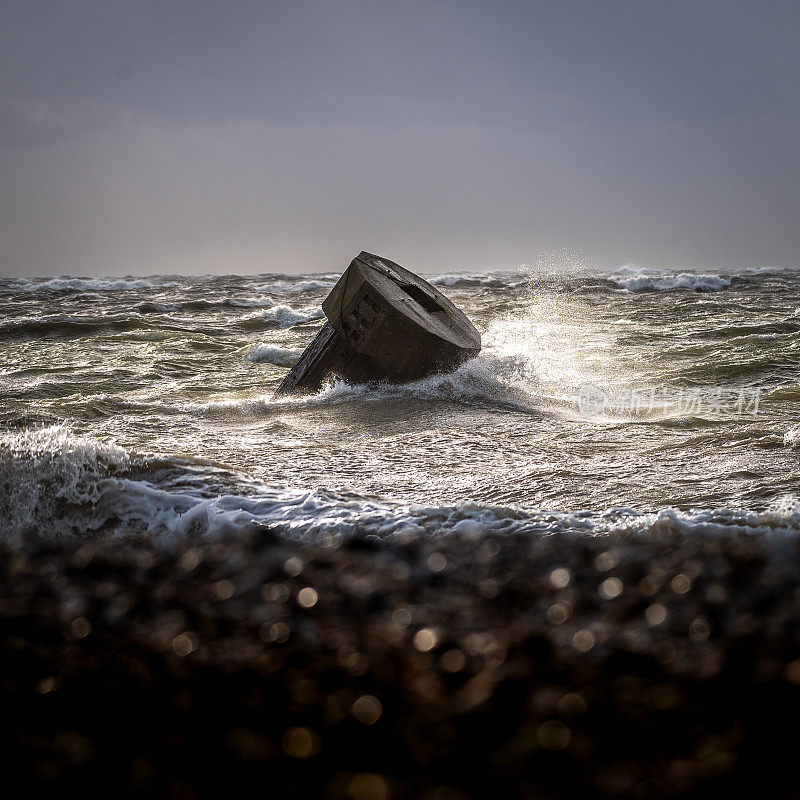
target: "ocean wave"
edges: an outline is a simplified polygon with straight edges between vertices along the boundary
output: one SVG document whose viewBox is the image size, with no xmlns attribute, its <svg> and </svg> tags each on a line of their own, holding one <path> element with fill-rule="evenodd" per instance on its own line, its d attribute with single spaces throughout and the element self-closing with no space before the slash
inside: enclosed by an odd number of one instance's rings
<svg viewBox="0 0 800 800">
<path fill-rule="evenodd" d="M 445 273 L 427 277 L 428 282 L 433 285 L 448 288 L 463 288 L 476 287 L 499 288 L 513 288 L 528 282 L 528 277 L 525 273 L 519 272 L 498 271 L 487 273 Z"/>
<path fill-rule="evenodd" d="M 27 291 L 35 291 L 44 290 L 59 291 L 70 290 L 78 292 L 91 291 L 115 291 L 154 288 L 154 284 L 145 279 L 125 278 L 74 278 L 66 276 L 56 278 L 34 279 L 20 279 L 18 286 Z"/>
<path fill-rule="evenodd" d="M 682 511 L 675 509 L 664 509 L 654 513 L 635 513 L 616 522 L 608 528 L 607 533 L 648 535 L 661 534 L 684 534 L 690 536 L 699 534 L 716 535 L 734 535 L 775 536 L 800 534 L 800 502 L 794 498 L 786 498 L 775 503 L 766 511 L 754 511 L 738 508 L 719 508 L 689 511 Z"/>
<path fill-rule="evenodd" d="M 283 367 L 291 367 L 298 361 L 303 351 L 299 349 L 290 348 L 263 343 L 254 346 L 246 355 L 246 360 L 256 363 L 267 363 Z"/>
<path fill-rule="evenodd" d="M 80 316 L 58 315 L 39 317 L 25 317 L 8 321 L 0 324 L 0 340 L 7 339 L 61 337 L 62 338 L 79 337 L 102 330 L 121 332 L 134 330 L 142 326 L 142 320 L 138 312 L 132 314 L 112 314 L 92 316 Z"/>
<path fill-rule="evenodd" d="M 280 518 L 281 514 L 270 514 L 271 502 L 265 497 L 255 501 L 244 496 L 208 495 L 209 485 L 198 484 L 197 471 L 186 470 L 182 480 L 174 475 L 179 466 L 155 459 L 142 477 L 133 477 L 142 471 L 142 464 L 114 444 L 75 435 L 63 424 L 0 436 L 0 535 L 6 538 L 25 537 L 61 538 L 148 533 L 158 537 L 237 532 L 263 525 L 273 517 Z M 174 473 L 165 479 L 165 471 Z"/>
<path fill-rule="evenodd" d="M 513 357 L 499 357 L 483 354 L 466 362 L 451 372 L 437 374 L 418 380 L 397 384 L 381 382 L 375 385 L 351 385 L 341 381 L 332 382 L 315 397 L 317 401 L 339 401 L 357 397 L 376 402 L 403 398 L 425 400 L 442 400 L 474 406 L 487 406 L 531 413 L 537 411 L 539 407 L 525 390 L 513 384 L 512 380 L 519 375 L 520 365 L 518 359 Z"/>
<path fill-rule="evenodd" d="M 135 307 L 135 310 L 142 314 L 159 314 L 170 313 L 178 310 L 180 306 L 176 303 L 142 302 Z"/>
<path fill-rule="evenodd" d="M 239 323 L 246 328 L 276 327 L 281 328 L 287 328 L 323 318 L 325 314 L 320 306 L 306 306 L 297 308 L 284 304 L 278 304 L 265 309 L 246 314 L 240 318 Z"/>
<path fill-rule="evenodd" d="M 473 532 L 479 529 L 512 530 L 525 516 L 519 512 L 464 504 L 450 508 L 399 507 L 370 498 L 325 491 L 260 487 L 252 495 L 224 494 L 203 497 L 199 492 L 180 487 L 174 479 L 163 483 L 131 478 L 132 461 L 125 451 L 113 445 L 72 435 L 64 426 L 1 436 L 0 444 L 0 535 L 7 537 L 54 537 L 146 534 L 165 539 L 194 535 L 219 535 L 268 528 L 291 538 L 308 540 L 320 535 L 408 535 L 427 531 L 432 534 Z"/>
<path fill-rule="evenodd" d="M 617 286 L 629 292 L 661 292 L 681 290 L 687 290 L 701 292 L 710 292 L 722 290 L 730 286 L 733 281 L 733 276 L 698 273 L 672 273 L 644 271 L 635 271 L 627 268 L 623 268 L 615 273 L 608 276 L 608 280 Z"/>
<path fill-rule="evenodd" d="M 795 426 L 787 431 L 784 435 L 783 440 L 784 445 L 791 448 L 795 448 L 800 447 L 800 426 Z"/>
<path fill-rule="evenodd" d="M 798 267 L 762 266 L 760 267 L 747 267 L 738 271 L 744 274 L 769 275 L 785 275 L 797 273 Z"/>
<path fill-rule="evenodd" d="M 403 383 L 373 382 L 365 384 L 352 384 L 340 379 L 332 379 L 316 394 L 279 396 L 262 395 L 257 397 L 222 399 L 193 406 L 193 411 L 205 414 L 235 414 L 250 415 L 337 404 L 355 402 L 375 403 L 394 402 L 401 399 L 452 402 L 475 407 L 488 407 L 528 413 L 539 413 L 542 409 L 524 389 L 514 385 L 511 379 L 519 374 L 520 366 L 516 357 L 499 358 L 483 354 L 459 366 L 454 372 L 436 374 L 419 380 Z"/>
<path fill-rule="evenodd" d="M 319 277 L 319 278 L 300 280 L 284 280 L 271 282 L 257 285 L 258 290 L 265 292 L 276 294 L 299 293 L 323 290 L 329 290 L 335 285 L 337 278 L 333 278 Z"/>
<path fill-rule="evenodd" d="M 234 298 L 226 297 L 213 300 L 200 299 L 186 300 L 176 304 L 176 310 L 195 311 L 226 309 L 257 308 L 265 308 L 270 309 L 275 307 L 275 300 L 270 297 L 261 296 L 249 298 Z"/>
<path fill-rule="evenodd" d="M 97 530 L 104 522 L 86 510 L 94 508 L 114 485 L 114 474 L 127 468 L 128 456 L 122 448 L 91 439 L 76 437 L 64 426 L 57 425 L 47 428 L 5 434 L 0 437 L 0 533 L 56 536 Z"/>
<path fill-rule="evenodd" d="M 351 493 L 245 484 L 249 493 L 207 493 L 197 486 L 197 470 L 183 484 L 180 479 L 158 480 L 164 465 L 157 462 L 157 471 L 137 476 L 133 460 L 121 447 L 74 435 L 63 425 L 0 436 L 0 535 L 7 537 L 52 537 L 148 534 L 161 539 L 199 535 L 214 536 L 262 529 L 307 542 L 321 536 L 357 537 L 372 536 L 382 539 L 452 536 L 475 538 L 490 534 L 547 535 L 558 532 L 579 535 L 723 535 L 794 536 L 800 534 L 800 503 L 791 497 L 762 512 L 725 508 L 690 511 L 665 509 L 649 514 L 625 507 L 600 511 L 569 511 L 486 505 L 468 501 L 445 506 L 394 503 Z"/>
</svg>

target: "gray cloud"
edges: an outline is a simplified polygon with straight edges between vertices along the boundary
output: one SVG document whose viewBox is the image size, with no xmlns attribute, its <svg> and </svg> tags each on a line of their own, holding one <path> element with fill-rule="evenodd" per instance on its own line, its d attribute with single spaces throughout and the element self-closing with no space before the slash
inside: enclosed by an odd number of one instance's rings
<svg viewBox="0 0 800 800">
<path fill-rule="evenodd" d="M 291 271 L 339 269 L 362 246 L 422 269 L 511 267 L 555 248 L 566 248 L 591 262 L 699 266 L 797 264 L 800 199 L 800 58 L 796 32 L 800 16 L 795 3 L 640 2 L 607 3 L 277 3 L 33 2 L 4 4 L 0 26 L 0 271 L 6 274 Z"/>
</svg>

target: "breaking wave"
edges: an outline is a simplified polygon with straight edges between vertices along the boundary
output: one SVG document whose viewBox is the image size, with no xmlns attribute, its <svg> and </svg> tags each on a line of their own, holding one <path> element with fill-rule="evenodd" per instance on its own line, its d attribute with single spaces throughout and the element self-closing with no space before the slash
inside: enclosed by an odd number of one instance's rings
<svg viewBox="0 0 800 800">
<path fill-rule="evenodd" d="M 298 349 L 283 347 L 278 345 L 262 344 L 257 344 L 246 355 L 246 360 L 256 363 L 267 363 L 283 367 L 291 367 L 298 361 L 303 351 Z"/>
<path fill-rule="evenodd" d="M 89 335 L 102 331 L 124 332 L 134 330 L 142 326 L 141 316 L 135 312 L 131 314 L 112 314 L 96 316 L 80 316 L 58 315 L 35 318 L 27 317 L 8 321 L 0 324 L 0 339 L 61 337 L 66 338 Z"/>
<path fill-rule="evenodd" d="M 323 318 L 325 314 L 320 306 L 308 306 L 297 308 L 284 304 L 280 304 L 244 315 L 240 319 L 240 324 L 246 328 L 271 327 L 286 328 Z"/>
<path fill-rule="evenodd" d="M 136 305 L 136 311 L 142 314 L 164 314 L 173 312 L 179 310 L 179 304 L 175 303 L 144 302 Z"/>
<path fill-rule="evenodd" d="M 634 271 L 624 267 L 608 277 L 610 281 L 619 287 L 630 292 L 660 292 L 680 290 L 687 290 L 701 292 L 712 292 L 721 290 L 730 286 L 733 280 L 731 276 L 695 273 L 674 273 L 643 271 Z"/>
<path fill-rule="evenodd" d="M 96 507 L 114 483 L 114 475 L 128 468 L 128 457 L 123 449 L 94 440 L 73 436 L 65 426 L 54 426 L 48 428 L 0 436 L 0 524 L 6 533 L 56 535 L 72 533 L 76 529 L 96 530 L 103 522 L 92 525 L 91 515 L 86 515 L 86 509 Z"/>
<path fill-rule="evenodd" d="M 222 309 L 263 308 L 271 308 L 275 307 L 275 302 L 273 298 L 269 297 L 237 298 L 226 297 L 213 300 L 199 299 L 188 300 L 181 302 L 176 306 L 176 310 L 193 311 L 214 311 Z"/>
<path fill-rule="evenodd" d="M 258 288 L 262 291 L 272 293 L 300 293 L 321 290 L 329 291 L 336 283 L 336 278 L 329 279 L 321 278 L 320 279 L 276 281 L 264 284 L 259 284 Z"/>
<path fill-rule="evenodd" d="M 379 403 L 401 400 L 444 401 L 475 407 L 494 408 L 527 413 L 538 413 L 542 411 L 542 404 L 537 404 L 524 388 L 502 380 L 519 374 L 518 358 L 510 357 L 500 358 L 484 354 L 463 364 L 453 372 L 437 374 L 419 380 L 403 383 L 375 382 L 360 384 L 351 384 L 339 379 L 331 380 L 317 394 L 274 397 L 266 395 L 241 399 L 224 399 L 193 406 L 195 411 L 205 414 L 231 414 L 252 415 L 267 414 L 273 411 L 282 412 L 289 408 L 296 409 L 352 402 Z"/>
<path fill-rule="evenodd" d="M 428 277 L 428 281 L 434 285 L 447 288 L 485 287 L 490 288 L 512 288 L 525 283 L 530 279 L 526 273 L 517 271 L 507 272 L 475 273 L 446 273 Z"/>
<path fill-rule="evenodd" d="M 800 426 L 796 426 L 787 431 L 784 435 L 783 440 L 784 445 L 788 447 L 795 448 L 800 447 Z"/>
<path fill-rule="evenodd" d="M 158 472 L 136 479 L 135 461 L 119 446 L 73 435 L 64 425 L 0 436 L 0 529 L 5 537 L 48 537 L 149 534 L 168 540 L 175 537 L 230 534 L 262 529 L 300 540 L 312 540 L 321 536 L 399 538 L 450 536 L 479 537 L 488 534 L 546 535 L 558 532 L 580 535 L 710 534 L 797 535 L 800 531 L 800 503 L 788 499 L 763 512 L 724 508 L 686 512 L 669 509 L 647 514 L 629 508 L 573 512 L 485 505 L 467 501 L 447 506 L 408 505 L 347 493 L 319 490 L 275 488 L 248 483 L 241 485 L 247 492 L 209 495 L 175 479 L 158 483 Z"/>
<path fill-rule="evenodd" d="M 57 291 L 70 290 L 78 292 L 91 291 L 115 291 L 154 288 L 154 284 L 147 280 L 130 278 L 74 278 L 67 276 L 55 278 L 33 279 L 19 279 L 18 287 L 28 291 L 48 290 Z"/>
</svg>

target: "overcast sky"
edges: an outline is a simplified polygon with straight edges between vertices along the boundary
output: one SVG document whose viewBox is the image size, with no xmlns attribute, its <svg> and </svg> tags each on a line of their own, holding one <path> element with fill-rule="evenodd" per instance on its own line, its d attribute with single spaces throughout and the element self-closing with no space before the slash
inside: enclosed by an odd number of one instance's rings
<svg viewBox="0 0 800 800">
<path fill-rule="evenodd" d="M 421 270 L 507 268 L 561 255 L 611 267 L 629 263 L 673 267 L 800 265 L 800 3 L 666 0 L 427 2 L 237 2 L 0 0 L 0 274 L 124 274 L 341 270 L 361 248 Z"/>
</svg>

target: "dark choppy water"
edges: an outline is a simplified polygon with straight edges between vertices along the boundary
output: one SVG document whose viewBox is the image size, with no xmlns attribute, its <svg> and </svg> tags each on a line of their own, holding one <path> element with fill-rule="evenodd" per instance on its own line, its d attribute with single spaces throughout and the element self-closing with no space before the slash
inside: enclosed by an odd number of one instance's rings
<svg viewBox="0 0 800 800">
<path fill-rule="evenodd" d="M 679 274 L 626 269 L 604 274 L 557 274 L 522 271 L 438 276 L 433 280 L 471 317 L 483 335 L 484 353 L 454 373 L 400 386 L 330 386 L 314 397 L 272 400 L 272 391 L 322 324 L 320 303 L 335 281 L 336 275 L 112 278 L 7 279 L 0 281 L 0 519 L 7 534 L 150 531 L 155 535 L 218 531 L 269 523 L 297 536 L 369 533 L 392 535 L 477 529 L 600 532 L 612 529 L 740 529 L 763 532 L 800 530 L 798 467 L 800 436 L 800 271 L 770 270 Z"/>
</svg>

